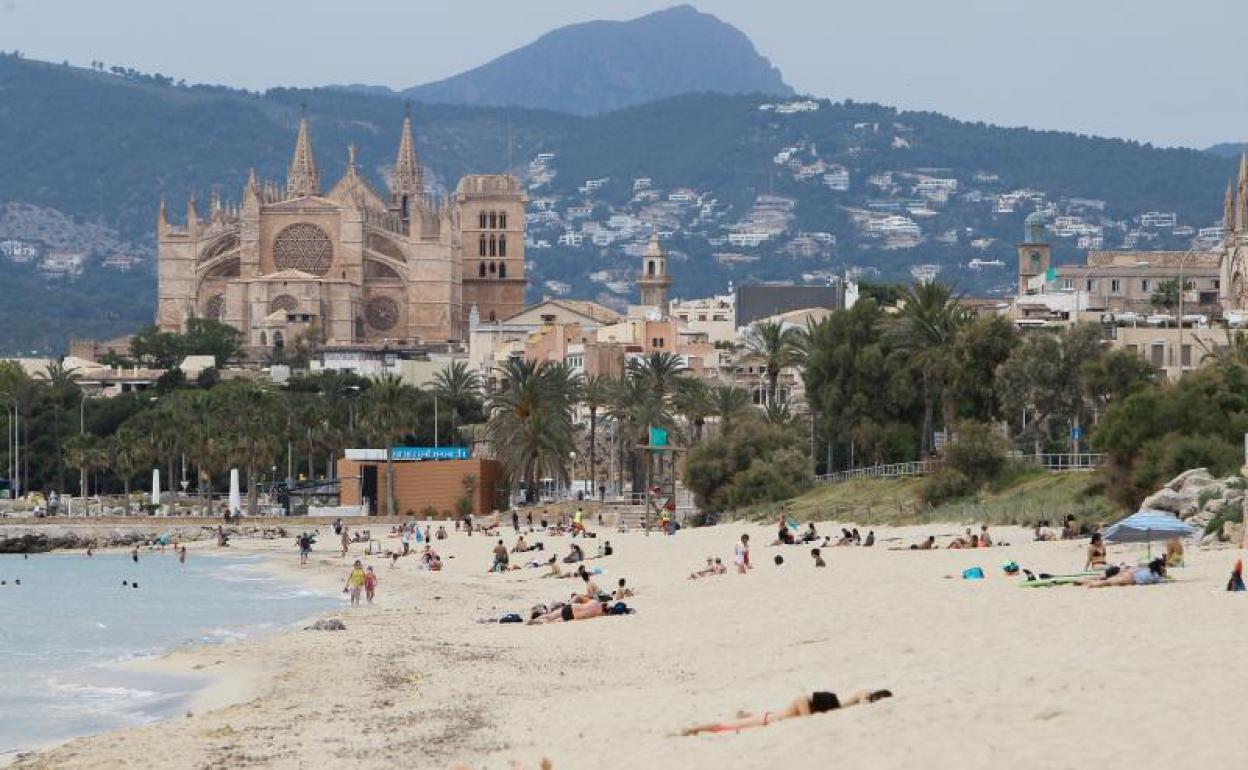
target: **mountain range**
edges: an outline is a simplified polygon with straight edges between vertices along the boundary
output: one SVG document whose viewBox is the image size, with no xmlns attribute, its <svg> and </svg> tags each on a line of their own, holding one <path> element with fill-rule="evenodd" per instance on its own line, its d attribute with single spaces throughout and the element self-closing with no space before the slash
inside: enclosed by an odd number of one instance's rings
<svg viewBox="0 0 1248 770">
<path fill-rule="evenodd" d="M 685 4 L 627 21 L 595 21 L 563 27 L 547 33 L 534 42 L 453 77 L 405 89 L 400 95 L 414 101 L 485 106 L 512 106 L 554 110 L 571 114 L 596 114 L 689 92 L 750 93 L 783 96 L 793 95 L 778 69 L 756 51 L 750 39 L 736 28 Z M 384 88 L 357 85 L 348 87 L 376 94 L 394 93 Z"/>
<path fill-rule="evenodd" d="M 795 97 L 770 65 L 741 69 L 743 60 L 766 64 L 740 32 L 683 6 L 633 22 L 577 25 L 545 36 L 504 67 L 519 71 L 523 62 L 557 60 L 552 51 L 595 50 L 594 45 L 641 50 L 642 42 L 621 43 L 645 28 L 660 49 L 679 37 L 686 51 L 715 51 L 722 34 L 737 40 L 735 63 L 669 84 L 676 93 L 618 109 L 599 111 L 655 90 L 614 88 L 638 60 L 626 57 L 601 76 L 597 107 L 572 111 L 420 101 L 412 107 L 418 149 L 435 194 L 447 194 L 464 173 L 511 171 L 522 177 L 530 193 L 529 298 L 566 294 L 618 305 L 629 301 L 636 251 L 654 225 L 663 230 L 671 252 L 676 294 L 689 297 L 724 291 L 728 284 L 773 280 L 824 281 L 849 272 L 874 280 L 905 280 L 934 270 L 966 291 L 1006 293 L 1010 285 L 1013 248 L 1028 212 L 1042 210 L 1054 225 L 1054 249 L 1059 261 L 1080 260 L 1087 247 L 1177 248 L 1219 221 L 1224 188 L 1237 163 L 1222 153 L 1158 148 L 1136 142 L 965 122 L 928 112 L 903 112 L 886 106 Z M 0 351 L 62 351 L 69 336 L 105 337 L 131 330 L 151 319 L 155 285 L 153 230 L 157 205 L 163 198 L 176 221 L 190 196 L 237 201 L 250 168 L 267 178 L 282 179 L 301 111 L 308 115 L 324 182 L 331 185 L 345 169 L 348 143 L 356 145 L 362 172 L 380 188 L 396 150 L 405 97 L 376 89 L 276 89 L 260 94 L 220 86 L 186 85 L 119 67 L 85 69 L 9 56 L 0 55 L 0 262 L 9 292 L 0 307 Z M 8 241 L 39 251 L 37 258 L 5 258 Z M 546 99 L 539 87 L 523 87 L 530 105 Z M 81 264 L 65 271 L 66 255 L 81 255 Z M 698 58 L 710 70 L 727 59 Z"/>
</svg>

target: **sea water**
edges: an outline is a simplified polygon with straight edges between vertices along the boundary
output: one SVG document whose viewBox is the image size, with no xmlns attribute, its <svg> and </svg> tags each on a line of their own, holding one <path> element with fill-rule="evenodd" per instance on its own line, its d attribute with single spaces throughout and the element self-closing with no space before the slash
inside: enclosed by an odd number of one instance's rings
<svg viewBox="0 0 1248 770">
<path fill-rule="evenodd" d="M 0 556 L 0 671 L 0 758 L 24 748 L 121 727 L 151 722 L 184 712 L 194 693 L 208 682 L 205 677 L 164 675 L 131 670 L 125 663 L 188 645 L 224 643 L 289 627 L 292 623 L 337 605 L 342 599 L 287 583 L 262 572 L 256 559 L 190 554 L 184 565 L 172 551 L 142 551 L 137 565 L 128 554 Z"/>
</svg>

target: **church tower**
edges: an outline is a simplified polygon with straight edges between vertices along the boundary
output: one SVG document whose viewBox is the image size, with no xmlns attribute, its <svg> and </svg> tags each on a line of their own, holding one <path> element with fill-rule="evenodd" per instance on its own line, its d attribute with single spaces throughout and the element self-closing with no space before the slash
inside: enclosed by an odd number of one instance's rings
<svg viewBox="0 0 1248 770">
<path fill-rule="evenodd" d="M 1051 251 L 1045 233 L 1045 223 L 1043 215 L 1038 212 L 1033 212 L 1025 219 L 1025 233 L 1024 242 L 1018 246 L 1018 295 L 1028 294 L 1029 283 L 1038 277 L 1042 280 L 1048 271 L 1051 259 Z"/>
<path fill-rule="evenodd" d="M 412 210 L 420 205 L 424 195 L 422 170 L 415 149 L 410 111 L 409 107 L 404 119 L 397 157 L 390 176 L 391 208 L 405 219 L 409 218 Z"/>
<path fill-rule="evenodd" d="M 640 296 L 640 305 L 658 308 L 662 315 L 669 315 L 669 292 L 672 280 L 668 270 L 667 255 L 661 245 L 658 233 L 654 232 L 642 255 L 642 270 L 637 279 Z"/>
<path fill-rule="evenodd" d="M 297 140 L 291 163 L 288 168 L 287 187 L 287 196 L 291 198 L 320 195 L 319 174 L 312 149 L 307 117 L 303 116 L 300 122 Z"/>
</svg>

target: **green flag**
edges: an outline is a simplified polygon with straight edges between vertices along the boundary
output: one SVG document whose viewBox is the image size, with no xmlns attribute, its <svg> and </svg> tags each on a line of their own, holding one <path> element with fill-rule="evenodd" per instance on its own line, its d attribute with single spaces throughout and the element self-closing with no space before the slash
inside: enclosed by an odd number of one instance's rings
<svg viewBox="0 0 1248 770">
<path fill-rule="evenodd" d="M 649 429 L 649 444 L 653 447 L 664 447 L 668 445 L 668 434 L 666 430 L 651 426 Z"/>
</svg>

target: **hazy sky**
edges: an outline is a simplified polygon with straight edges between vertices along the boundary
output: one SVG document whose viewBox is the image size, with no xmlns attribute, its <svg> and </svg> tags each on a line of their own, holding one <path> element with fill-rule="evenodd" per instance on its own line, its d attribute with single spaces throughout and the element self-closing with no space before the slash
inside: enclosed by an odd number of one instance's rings
<svg viewBox="0 0 1248 770">
<path fill-rule="evenodd" d="M 1248 140 L 1248 94 L 1243 87 L 1248 0 L 701 0 L 694 5 L 740 27 L 798 90 L 836 99 L 846 98 L 942 112 L 959 118 L 1067 130 L 1202 147 L 1219 141 Z M 556 26 L 597 18 L 629 18 L 674 4 L 670 0 L 259 0 L 0 0 L 0 50 L 21 49 L 28 57 L 84 64 L 94 59 L 187 79 L 261 89 L 271 86 L 362 82 L 402 87 L 452 75 L 526 43 Z"/>
</svg>

